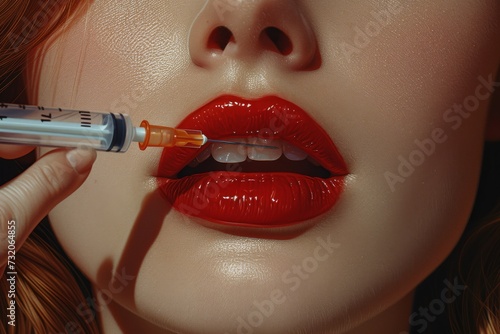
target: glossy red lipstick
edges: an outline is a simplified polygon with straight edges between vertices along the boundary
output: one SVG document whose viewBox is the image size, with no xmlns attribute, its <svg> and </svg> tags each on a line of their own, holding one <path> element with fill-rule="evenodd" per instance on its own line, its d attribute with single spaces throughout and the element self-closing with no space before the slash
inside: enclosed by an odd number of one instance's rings
<svg viewBox="0 0 500 334">
<path fill-rule="evenodd" d="M 203 150 L 194 150 L 179 148 L 164 148 L 158 172 L 158 180 L 159 186 L 166 199 L 176 209 L 182 213 L 220 224 L 251 227 L 280 227 L 302 222 L 318 216 L 332 208 L 338 199 L 343 189 L 343 180 L 348 171 L 343 159 L 331 139 L 322 127 L 297 105 L 275 96 L 269 96 L 254 100 L 248 100 L 233 96 L 222 96 L 210 102 L 187 116 L 177 127 L 182 128 L 200 129 L 208 138 L 253 137 L 280 139 L 298 147 L 321 164 L 330 174 L 328 178 L 323 178 L 288 172 L 242 172 L 241 164 L 227 164 L 226 170 L 205 172 L 180 178 L 176 175 Z"/>
</svg>

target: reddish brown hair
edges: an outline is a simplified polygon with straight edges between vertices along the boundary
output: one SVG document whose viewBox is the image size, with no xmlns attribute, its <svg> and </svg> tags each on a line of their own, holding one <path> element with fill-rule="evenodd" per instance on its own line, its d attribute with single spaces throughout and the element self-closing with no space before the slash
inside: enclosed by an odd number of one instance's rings
<svg viewBox="0 0 500 334">
<path fill-rule="evenodd" d="M 46 222 L 38 226 L 16 254 L 16 272 L 17 270 L 15 299 L 16 305 L 16 326 L 9 326 L 5 315 L 0 321 L 0 334 L 53 333 L 99 333 L 98 323 L 87 321 L 77 314 L 77 307 L 86 301 L 83 277 L 75 271 L 74 267 L 57 245 L 53 244 L 54 238 Z M 14 1 L 0 1 L 0 101 L 23 103 L 35 103 L 27 100 L 25 76 L 30 54 L 64 29 L 66 25 L 83 13 L 88 1 L 65 0 L 35 1 L 18 0 Z M 8 296 L 9 287 L 4 275 L 0 283 L 0 307 L 4 315 L 10 300 Z"/>
</svg>

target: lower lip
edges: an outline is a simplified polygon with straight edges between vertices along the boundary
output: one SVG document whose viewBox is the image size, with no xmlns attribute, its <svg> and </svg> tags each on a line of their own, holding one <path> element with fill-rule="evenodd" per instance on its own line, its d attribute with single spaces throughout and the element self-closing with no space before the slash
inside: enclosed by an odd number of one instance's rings
<svg viewBox="0 0 500 334">
<path fill-rule="evenodd" d="M 186 215 L 196 217 L 219 224 L 246 227 L 281 227 L 297 224 L 316 217 L 330 210 L 336 203 L 343 189 L 344 183 L 344 176 L 334 176 L 326 179 L 291 173 L 244 173 L 232 171 L 220 171 L 194 175 L 178 179 L 159 178 L 160 188 L 167 200 L 178 211 Z"/>
</svg>

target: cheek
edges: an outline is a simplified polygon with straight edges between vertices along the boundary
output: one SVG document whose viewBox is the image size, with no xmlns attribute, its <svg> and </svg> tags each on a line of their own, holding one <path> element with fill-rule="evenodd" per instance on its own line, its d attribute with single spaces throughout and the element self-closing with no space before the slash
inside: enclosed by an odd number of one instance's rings
<svg viewBox="0 0 500 334">
<path fill-rule="evenodd" d="M 394 280 L 387 278 L 401 272 L 415 285 L 435 268 L 449 252 L 458 239 L 468 219 L 474 200 L 479 175 L 488 98 L 491 94 L 490 78 L 494 78 L 500 53 L 491 29 L 494 19 L 487 8 L 494 8 L 493 4 L 460 10 L 448 9 L 441 4 L 425 3 L 427 11 L 423 11 L 419 2 L 403 5 L 399 14 L 393 15 L 391 23 L 369 36 L 365 31 L 378 22 L 368 10 L 336 14 L 332 24 L 320 29 L 319 40 L 326 50 L 323 54 L 323 67 L 319 70 L 320 80 L 311 78 L 309 88 L 315 99 L 301 103 L 326 111 L 321 123 L 330 130 L 352 173 L 341 203 L 346 209 L 341 213 L 349 225 L 343 236 L 344 246 L 354 239 L 358 248 L 352 247 L 350 255 L 358 255 L 360 259 L 370 250 L 370 261 L 359 260 L 360 268 L 368 268 L 369 276 L 375 284 L 395 284 Z M 348 44 L 357 50 L 347 54 L 341 46 Z M 387 270 L 377 270 L 381 260 Z M 382 5 L 376 10 L 388 9 Z M 365 44 L 360 44 L 365 37 Z"/>
<path fill-rule="evenodd" d="M 498 47 L 493 45 L 490 31 L 482 28 L 483 24 L 470 24 L 477 29 L 460 28 L 464 23 L 479 20 L 481 15 L 471 18 L 466 15 L 452 16 L 444 23 L 431 13 L 430 19 L 416 18 L 419 22 L 401 12 L 402 20 L 406 26 L 389 27 L 355 58 L 344 75 L 348 80 L 351 113 L 345 117 L 351 129 L 349 142 L 352 153 L 351 161 L 356 177 L 353 183 L 353 194 L 361 205 L 356 206 L 360 223 L 365 229 L 368 244 L 378 250 L 376 255 L 381 259 L 392 259 L 394 267 L 412 274 L 414 278 L 423 279 L 445 258 L 459 238 L 468 220 L 474 200 L 480 169 L 484 127 L 487 110 L 487 99 L 492 91 L 487 83 L 498 60 Z M 385 242 L 384 246 L 370 241 L 374 236 L 384 236 L 376 241 Z"/>
<path fill-rule="evenodd" d="M 189 26 L 200 7 L 199 1 L 184 5 L 172 4 L 161 1 L 153 1 L 145 5 L 130 1 L 125 1 L 119 5 L 109 1 L 95 1 L 87 11 L 86 15 L 55 41 L 43 56 L 43 63 L 39 85 L 39 98 L 52 105 L 56 103 L 62 107 L 72 108 L 82 104 L 86 109 L 128 113 L 133 117 L 140 111 L 145 115 L 155 110 L 147 102 L 158 97 L 158 92 L 165 94 L 172 94 L 179 78 L 183 76 L 190 61 L 187 45 L 187 36 L 184 32 L 189 30 Z"/>
<path fill-rule="evenodd" d="M 442 221 L 442 232 L 451 226 L 445 225 L 455 221 L 466 222 L 472 203 L 480 167 L 483 139 L 483 129 L 487 112 L 487 101 L 491 95 L 490 78 L 495 77 L 493 71 L 498 61 L 498 47 L 493 44 L 493 33 L 488 23 L 494 18 L 480 6 L 465 10 L 452 11 L 441 5 L 426 3 L 426 10 L 421 12 L 419 3 L 403 5 L 394 17 L 393 23 L 381 28 L 379 33 L 369 37 L 369 44 L 351 57 L 349 69 L 344 72 L 350 90 L 358 98 L 350 100 L 352 112 L 345 118 L 352 126 L 353 139 L 350 144 L 358 159 L 353 166 L 359 166 L 360 178 L 366 177 L 367 183 L 371 183 L 378 192 L 381 186 L 388 190 L 388 211 L 392 207 L 401 209 L 399 218 L 403 220 L 403 214 L 420 217 L 419 225 L 440 228 Z M 374 21 L 371 15 L 360 27 L 366 32 Z M 474 29 L 463 29 L 466 24 Z M 450 236 L 441 240 L 452 240 Z M 441 19 L 445 12 L 446 20 Z"/>
<path fill-rule="evenodd" d="M 129 2 L 117 6 L 107 1 L 97 1 L 92 5 L 83 19 L 75 24 L 50 47 L 44 55 L 41 70 L 38 98 L 38 104 L 86 110 L 106 111 L 129 114 L 136 126 L 145 118 L 154 123 L 174 124 L 173 117 L 159 111 L 158 95 L 168 99 L 179 93 L 172 89 L 177 78 L 182 75 L 189 58 L 184 34 L 179 33 L 189 29 L 188 25 L 199 10 L 200 4 L 194 1 L 191 5 L 169 5 L 162 1 L 151 2 L 147 6 Z M 51 212 L 50 219 L 58 238 L 70 256 L 86 275 L 96 282 L 105 259 L 109 259 L 114 263 L 119 263 L 121 253 L 148 196 L 156 185 L 152 177 L 156 172 L 161 151 L 153 149 L 141 153 L 133 142 L 128 152 L 123 154 L 100 153 L 89 177 L 83 186 Z"/>
</svg>

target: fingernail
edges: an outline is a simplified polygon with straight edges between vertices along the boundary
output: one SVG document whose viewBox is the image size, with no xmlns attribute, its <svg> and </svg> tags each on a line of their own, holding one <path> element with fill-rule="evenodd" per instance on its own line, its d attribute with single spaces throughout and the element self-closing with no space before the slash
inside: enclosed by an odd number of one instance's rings
<svg viewBox="0 0 500 334">
<path fill-rule="evenodd" d="M 96 152 L 94 149 L 86 148 L 75 148 L 66 153 L 66 158 L 75 171 L 76 171 L 80 174 L 86 173 L 90 170 L 92 165 L 96 158 Z"/>
</svg>

